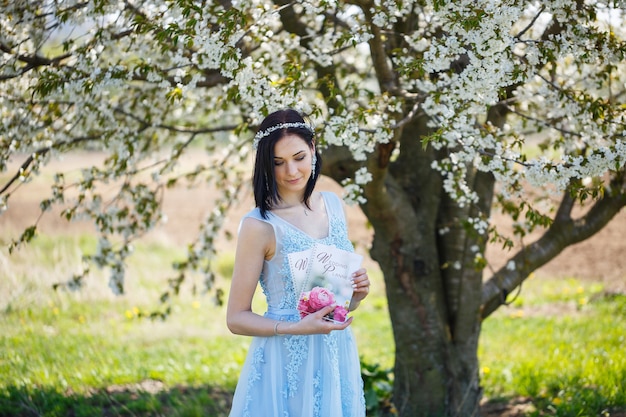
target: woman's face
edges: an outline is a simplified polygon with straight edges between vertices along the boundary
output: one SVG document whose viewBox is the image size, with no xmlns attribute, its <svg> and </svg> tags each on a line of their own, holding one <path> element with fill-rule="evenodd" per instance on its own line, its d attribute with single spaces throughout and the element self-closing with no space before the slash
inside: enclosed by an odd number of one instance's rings
<svg viewBox="0 0 626 417">
<path fill-rule="evenodd" d="M 298 193 L 304 193 L 305 188 L 312 172 L 312 166 L 311 162 L 313 149 L 309 148 L 306 142 L 300 136 L 293 134 L 287 134 L 277 141 L 274 147 L 274 173 L 278 189 L 278 193 L 283 199 L 287 194 Z"/>
</svg>

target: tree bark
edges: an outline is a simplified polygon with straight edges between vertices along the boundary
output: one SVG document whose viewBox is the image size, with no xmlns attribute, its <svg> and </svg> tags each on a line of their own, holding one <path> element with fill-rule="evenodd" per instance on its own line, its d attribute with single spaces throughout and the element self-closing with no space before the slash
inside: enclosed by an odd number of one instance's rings
<svg viewBox="0 0 626 417">
<path fill-rule="evenodd" d="M 457 228 L 455 233 L 441 235 L 438 230 L 443 222 L 457 222 L 469 213 L 458 211 L 443 190 L 440 175 L 431 168 L 431 162 L 438 156 L 434 150 L 422 148 L 419 138 L 429 131 L 423 116 L 407 124 L 397 138 L 402 151 L 396 161 L 388 161 L 389 146 L 381 145 L 377 153 L 368 159 L 368 169 L 373 175 L 373 180 L 363 188 L 368 202 L 361 206 L 375 232 L 371 256 L 379 263 L 384 275 L 396 349 L 394 371 L 395 377 L 393 399 L 400 416 L 418 416 L 477 415 L 481 396 L 479 383 L 477 349 L 480 327 L 481 273 L 470 268 L 445 268 L 446 260 L 464 262 L 471 255 L 466 248 L 473 246 L 476 239 L 462 228 Z M 340 180 L 358 168 L 358 164 L 334 148 L 333 152 L 325 153 L 325 173 Z M 473 178 L 476 187 L 484 186 L 489 201 L 491 176 L 480 173 Z M 448 211 L 441 208 L 447 200 Z M 472 211 L 477 208 L 468 208 L 464 211 Z"/>
</svg>

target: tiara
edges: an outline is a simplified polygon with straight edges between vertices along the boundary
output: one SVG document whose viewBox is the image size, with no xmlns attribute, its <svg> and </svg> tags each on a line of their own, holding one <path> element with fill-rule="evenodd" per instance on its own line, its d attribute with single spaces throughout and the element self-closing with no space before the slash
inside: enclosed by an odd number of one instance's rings
<svg viewBox="0 0 626 417">
<path fill-rule="evenodd" d="M 308 124 L 303 122 L 288 122 L 286 123 L 282 123 L 275 125 L 271 126 L 263 131 L 258 131 L 254 137 L 253 144 L 253 149 L 256 150 L 261 139 L 268 136 L 273 132 L 277 130 L 283 129 L 294 128 L 305 128 L 314 134 L 313 128 Z"/>
</svg>

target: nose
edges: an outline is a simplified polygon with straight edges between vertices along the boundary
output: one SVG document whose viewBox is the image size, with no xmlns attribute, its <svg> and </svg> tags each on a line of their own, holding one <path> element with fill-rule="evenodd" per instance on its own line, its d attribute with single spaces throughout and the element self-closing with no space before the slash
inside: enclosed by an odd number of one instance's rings
<svg viewBox="0 0 626 417">
<path fill-rule="evenodd" d="M 294 162 L 290 162 L 288 163 L 287 164 L 287 170 L 290 175 L 297 173 L 297 164 Z"/>
</svg>

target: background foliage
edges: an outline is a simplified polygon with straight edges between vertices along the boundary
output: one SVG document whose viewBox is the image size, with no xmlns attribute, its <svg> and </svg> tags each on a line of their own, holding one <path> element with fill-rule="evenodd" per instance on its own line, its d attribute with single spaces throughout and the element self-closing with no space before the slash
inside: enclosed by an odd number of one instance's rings
<svg viewBox="0 0 626 417">
<path fill-rule="evenodd" d="M 372 251 L 390 285 L 396 275 L 410 278 L 389 293 L 425 294 L 426 327 L 404 330 L 413 322 L 396 318 L 416 312 L 395 302 L 389 303 L 396 336 L 436 332 L 436 338 L 421 339 L 420 352 L 400 351 L 398 364 L 422 352 L 441 352 L 436 385 L 453 385 L 454 399 L 439 391 L 440 404 L 466 405 L 464 393 L 474 389 L 469 407 L 479 398 L 475 354 L 482 319 L 494 313 L 533 271 L 569 246 L 598 232 L 626 203 L 626 145 L 624 141 L 625 43 L 624 7 L 619 1 L 408 1 L 202 2 L 182 0 L 134 3 L 130 1 L 47 1 L 2 2 L 0 48 L 0 112 L 0 171 L 11 170 L 0 189 L 0 211 L 10 210 L 15 198 L 52 161 L 79 151 L 100 151 L 104 155 L 100 164 L 86 164 L 78 173 L 60 170 L 52 175 L 50 188 L 36 201 L 42 214 L 60 208 L 62 218 L 73 221 L 90 220 L 98 237 L 73 270 L 55 283 L 57 288 L 81 289 L 94 266 L 105 270 L 109 287 L 118 295 L 128 290 L 128 269 L 139 239 L 165 220 L 163 203 L 177 186 L 215 186 L 221 191 L 208 202 L 197 234 L 174 261 L 161 289 L 162 310 L 146 314 L 158 318 L 170 313 L 182 288 L 213 290 L 218 301 L 224 296 L 215 287 L 216 243 L 223 238 L 225 215 L 233 208 L 246 181 L 251 132 L 267 112 L 290 105 L 312 116 L 327 165 L 325 172 L 343 184 L 347 199 L 359 202 L 377 232 Z M 6 242 L 12 255 L 39 234 L 41 217 L 36 216 Z M 487 258 L 487 243 L 517 250 L 511 256 Z M 502 231 L 491 221 L 492 208 L 510 217 L 510 229 Z M 184 156 L 199 153 L 204 157 L 194 166 L 180 166 Z M 403 377 L 412 378 L 430 365 L 415 362 Z M 404 392 L 397 384 L 394 395 L 403 402 L 423 391 Z M 416 279 L 423 271 L 431 271 L 428 281 Z M 398 262 L 407 253 L 414 259 L 407 263 Z"/>
</svg>

